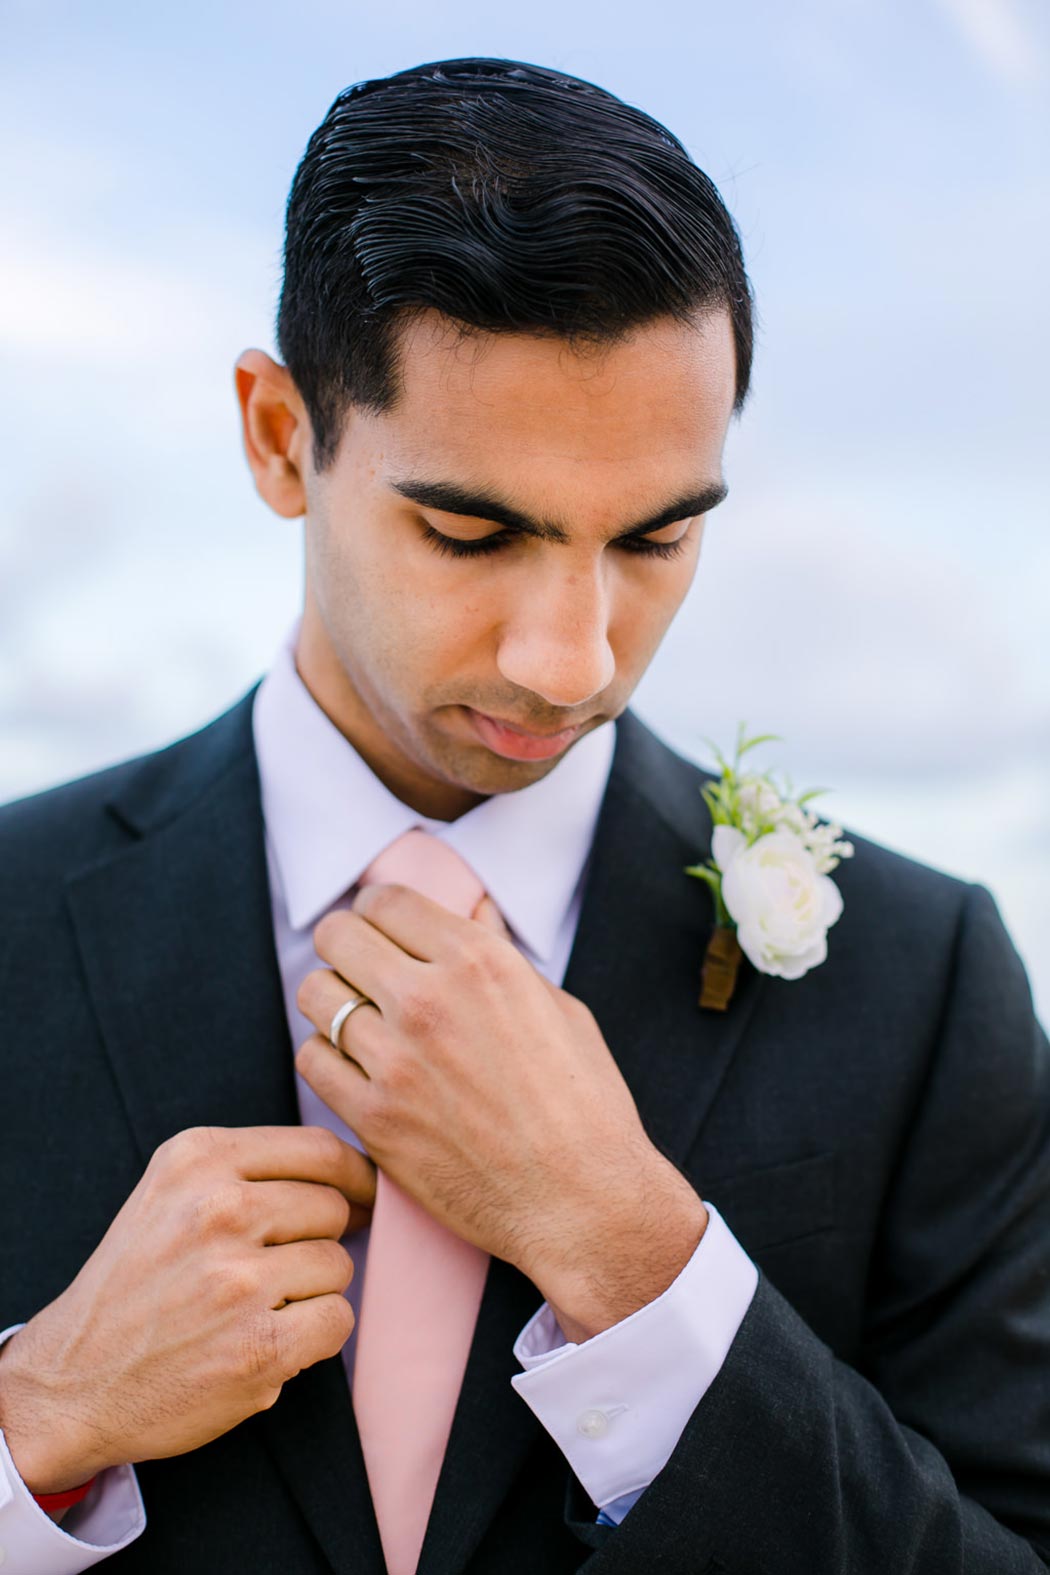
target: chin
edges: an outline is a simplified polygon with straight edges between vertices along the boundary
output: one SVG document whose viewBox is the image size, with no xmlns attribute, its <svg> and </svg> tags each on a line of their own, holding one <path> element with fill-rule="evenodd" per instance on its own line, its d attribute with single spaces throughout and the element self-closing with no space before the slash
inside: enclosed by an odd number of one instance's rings
<svg viewBox="0 0 1050 1575">
<path fill-rule="evenodd" d="M 486 795 L 517 790 L 543 777 L 564 758 L 567 751 L 550 760 L 517 761 L 500 757 L 486 750 L 483 745 L 450 746 L 446 738 L 439 758 L 432 761 L 429 768 L 444 781 L 469 792 Z"/>
</svg>

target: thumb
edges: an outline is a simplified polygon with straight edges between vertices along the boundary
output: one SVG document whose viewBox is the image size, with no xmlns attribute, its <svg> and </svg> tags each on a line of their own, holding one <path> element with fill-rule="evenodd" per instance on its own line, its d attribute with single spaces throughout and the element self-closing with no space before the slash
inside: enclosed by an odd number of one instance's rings
<svg viewBox="0 0 1050 1575">
<path fill-rule="evenodd" d="M 510 931 L 497 906 L 491 898 L 486 894 L 480 900 L 472 915 L 473 920 L 481 923 L 490 930 L 507 938 L 510 938 Z"/>
</svg>

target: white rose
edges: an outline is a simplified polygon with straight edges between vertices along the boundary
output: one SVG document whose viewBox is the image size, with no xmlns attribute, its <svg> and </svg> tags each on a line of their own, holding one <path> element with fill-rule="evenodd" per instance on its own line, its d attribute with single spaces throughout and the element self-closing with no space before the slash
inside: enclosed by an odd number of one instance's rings
<svg viewBox="0 0 1050 1575">
<path fill-rule="evenodd" d="M 827 958 L 827 929 L 839 919 L 843 908 L 842 896 L 833 881 L 819 870 L 817 860 L 795 833 L 782 828 L 761 837 L 748 848 L 746 836 L 734 827 L 719 826 L 713 831 L 712 854 L 722 874 L 722 899 L 737 928 L 737 938 L 743 952 L 760 972 L 795 980 Z"/>
</svg>

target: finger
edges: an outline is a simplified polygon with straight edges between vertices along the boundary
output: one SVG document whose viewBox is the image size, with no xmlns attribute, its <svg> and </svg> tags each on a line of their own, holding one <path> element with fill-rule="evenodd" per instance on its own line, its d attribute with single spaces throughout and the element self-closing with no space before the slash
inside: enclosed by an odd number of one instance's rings
<svg viewBox="0 0 1050 1575">
<path fill-rule="evenodd" d="M 178 1136 L 190 1140 L 179 1163 L 221 1160 L 222 1164 L 247 1181 L 298 1180 L 324 1183 L 335 1187 L 351 1201 L 371 1207 L 375 1196 L 375 1166 L 367 1156 L 324 1126 L 259 1126 L 242 1128 L 194 1128 Z"/>
<path fill-rule="evenodd" d="M 298 1002 L 300 1010 L 315 1027 L 319 1035 L 330 1041 L 330 1028 L 336 1014 L 352 999 L 355 989 L 358 995 L 367 995 L 362 986 L 348 985 L 345 978 L 331 969 L 316 969 L 306 976 L 298 991 Z M 363 1021 L 366 1016 L 381 1020 L 382 1010 L 378 1002 L 371 997 L 367 1003 L 355 1008 L 341 1025 L 339 1031 L 339 1049 L 365 1069 L 363 1059 L 357 1055 L 354 1046 L 361 1046 L 362 1040 L 357 1031 L 363 1027 L 367 1028 Z M 355 1022 L 355 1018 L 361 1018 L 363 1022 Z"/>
<path fill-rule="evenodd" d="M 342 1038 L 344 1054 L 334 1050 L 326 1035 L 315 1034 L 301 1045 L 295 1055 L 295 1069 L 315 1093 L 345 1124 L 348 1128 L 360 1137 L 370 1130 L 370 1112 L 373 1107 L 371 1080 L 361 1068 L 345 1051 L 346 1033 Z M 353 1017 L 372 1015 L 375 1021 L 374 1034 L 383 1034 L 383 1025 L 377 1014 L 365 1014 L 363 1009 Z M 359 1028 L 352 1049 L 358 1054 L 364 1030 Z M 374 1046 L 367 1051 L 371 1064 L 375 1064 L 376 1052 Z M 372 1201 L 374 1201 L 374 1171 L 372 1181 Z"/>
<path fill-rule="evenodd" d="M 361 888 L 353 900 L 350 916 L 362 919 L 392 941 L 404 954 L 423 962 L 435 962 L 458 954 L 474 932 L 472 919 L 452 912 L 448 908 L 413 888 L 401 885 L 374 883 Z"/>
<path fill-rule="evenodd" d="M 383 1054 L 383 1037 L 386 1026 L 377 1002 L 356 1007 L 340 1026 L 338 1037 L 338 1051 L 349 1062 L 355 1063 L 360 1073 L 368 1077 L 377 1057 Z M 343 978 L 330 969 L 316 970 L 304 980 L 299 992 L 300 1009 L 317 1030 L 317 1037 L 330 1047 L 329 1030 L 336 1013 L 351 999 L 351 992 Z"/>
<path fill-rule="evenodd" d="M 254 1227 L 249 1236 L 259 1245 L 275 1245 L 296 1241 L 323 1238 L 338 1240 L 348 1232 L 354 1207 L 342 1192 L 333 1186 L 295 1181 L 265 1181 L 250 1183 Z"/>
<path fill-rule="evenodd" d="M 269 1288 L 269 1305 L 276 1310 L 282 1303 L 329 1294 L 341 1294 L 350 1284 L 354 1270 L 352 1256 L 337 1241 L 319 1240 L 308 1242 L 295 1242 L 264 1249 L 266 1282 Z"/>
<path fill-rule="evenodd" d="M 279 1335 L 280 1365 L 289 1375 L 339 1353 L 353 1329 L 355 1318 L 347 1298 L 340 1293 L 292 1301 L 272 1314 Z"/>
<path fill-rule="evenodd" d="M 354 989 L 374 1000 L 381 1011 L 388 1011 L 404 989 L 406 977 L 423 966 L 415 957 L 409 955 L 388 935 L 355 912 L 334 909 L 320 920 L 314 931 L 313 940 L 319 958 Z M 314 976 L 309 974 L 297 997 L 300 1009 L 316 1023 L 308 1007 L 312 997 L 309 985 Z M 331 1021 L 330 1015 L 327 1023 L 316 1025 L 325 1033 Z"/>
</svg>

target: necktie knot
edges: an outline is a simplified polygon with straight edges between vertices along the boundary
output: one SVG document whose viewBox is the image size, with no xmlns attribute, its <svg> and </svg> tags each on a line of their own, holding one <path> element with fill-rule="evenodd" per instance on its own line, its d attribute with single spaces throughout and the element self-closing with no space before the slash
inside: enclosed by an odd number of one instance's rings
<svg viewBox="0 0 1050 1575">
<path fill-rule="evenodd" d="M 397 883 L 413 888 L 457 914 L 471 918 L 486 891 L 483 884 L 463 857 L 440 838 L 419 828 L 411 828 L 382 850 L 359 878 L 359 886 L 376 883 Z"/>
</svg>

